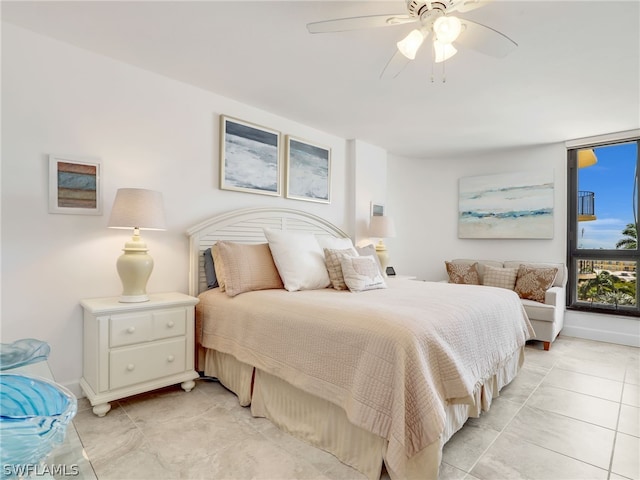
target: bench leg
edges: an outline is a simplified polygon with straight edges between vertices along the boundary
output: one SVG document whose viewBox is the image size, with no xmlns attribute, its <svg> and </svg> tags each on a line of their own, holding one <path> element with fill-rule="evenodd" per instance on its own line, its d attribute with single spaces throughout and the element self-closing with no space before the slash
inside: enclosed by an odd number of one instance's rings
<svg viewBox="0 0 640 480">
<path fill-rule="evenodd" d="M 543 343 L 544 349 L 545 351 L 549 351 L 550 350 L 551 342 L 544 341 Z"/>
</svg>

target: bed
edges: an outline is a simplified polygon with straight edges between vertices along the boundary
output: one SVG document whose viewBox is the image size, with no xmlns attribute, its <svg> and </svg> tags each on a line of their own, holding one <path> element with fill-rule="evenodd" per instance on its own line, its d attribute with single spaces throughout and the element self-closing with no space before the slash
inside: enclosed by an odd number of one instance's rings
<svg viewBox="0 0 640 480">
<path fill-rule="evenodd" d="M 513 291 L 490 287 L 457 285 L 401 279 L 386 279 L 375 276 L 375 255 L 368 256 L 369 249 L 351 253 L 354 249 L 344 231 L 313 214 L 289 209 L 250 209 L 221 214 L 188 230 L 190 241 L 190 292 L 201 299 L 196 308 L 197 369 L 216 378 L 237 396 L 241 405 L 250 407 L 253 415 L 268 418 L 280 428 L 332 454 L 373 480 L 380 477 L 383 465 L 392 479 L 437 478 L 444 443 L 471 417 L 489 409 L 493 398 L 516 376 L 524 360 L 524 342 L 534 334 L 518 297 Z M 306 272 L 315 269 L 296 248 L 317 241 L 323 247 L 330 286 L 309 286 L 288 269 Z M 208 288 L 204 253 L 213 246 L 220 266 L 224 263 L 226 288 Z M 337 254 L 347 289 L 336 283 L 330 254 Z M 312 261 L 317 261 L 315 244 Z M 273 262 L 265 268 L 261 262 Z"/>
</svg>

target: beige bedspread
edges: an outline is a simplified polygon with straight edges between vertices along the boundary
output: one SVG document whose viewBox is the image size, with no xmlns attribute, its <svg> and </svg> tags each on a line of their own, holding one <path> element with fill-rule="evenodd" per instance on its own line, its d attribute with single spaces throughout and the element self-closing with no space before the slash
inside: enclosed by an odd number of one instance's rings
<svg viewBox="0 0 640 480">
<path fill-rule="evenodd" d="M 446 403 L 474 402 L 473 391 L 478 384 L 491 375 L 534 334 L 518 297 L 513 291 L 497 288 L 393 279 L 387 289 L 355 293 L 330 289 L 295 292 L 268 290 L 244 293 L 231 299 L 216 289 L 202 293 L 197 308 L 202 331 L 200 341 L 204 347 L 231 354 L 239 360 L 285 380 L 298 388 L 335 403 L 344 409 L 351 422 L 389 440 L 386 463 L 401 470 L 405 458 L 409 458 L 439 438 L 444 428 Z"/>
</svg>

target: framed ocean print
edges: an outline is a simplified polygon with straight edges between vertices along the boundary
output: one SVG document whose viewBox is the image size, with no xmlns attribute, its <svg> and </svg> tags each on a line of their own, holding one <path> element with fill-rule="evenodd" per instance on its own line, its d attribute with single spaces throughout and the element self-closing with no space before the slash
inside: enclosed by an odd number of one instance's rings
<svg viewBox="0 0 640 480">
<path fill-rule="evenodd" d="M 459 186 L 458 238 L 553 239 L 554 227 L 554 177 L 553 170 L 542 170 L 460 178 Z"/>
<path fill-rule="evenodd" d="M 220 142 L 220 189 L 277 196 L 281 195 L 280 168 L 280 132 L 227 116 L 221 115 L 220 120 L 221 137 Z"/>
<path fill-rule="evenodd" d="M 66 155 L 60 155 L 50 154 L 49 159 L 49 213 L 61 214 L 102 215 L 101 163 L 99 159 Z"/>
<path fill-rule="evenodd" d="M 287 135 L 286 140 L 286 198 L 325 203 L 330 203 L 331 173 L 331 149 L 291 136 Z"/>
</svg>

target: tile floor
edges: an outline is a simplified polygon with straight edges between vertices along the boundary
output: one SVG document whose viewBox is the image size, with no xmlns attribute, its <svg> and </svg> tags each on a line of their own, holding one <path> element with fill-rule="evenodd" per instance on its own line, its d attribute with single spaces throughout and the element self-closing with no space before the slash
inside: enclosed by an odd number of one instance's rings
<svg viewBox="0 0 640 480">
<path fill-rule="evenodd" d="M 607 480 L 640 479 L 640 349 L 561 336 L 546 353 L 537 341 L 527 347 L 525 365 L 515 381 L 505 388 L 490 410 L 478 419 L 470 419 L 444 448 L 440 480 L 475 479 Z M 115 402 L 111 411 L 103 419 L 93 415 L 88 400 L 81 399 L 74 423 L 99 480 L 114 479 L 363 479 L 362 475 L 341 463 L 331 455 L 310 446 L 280 431 L 267 420 L 251 417 L 248 409 L 239 406 L 235 397 L 215 382 L 200 380 L 190 394 L 173 387 Z"/>
</svg>

